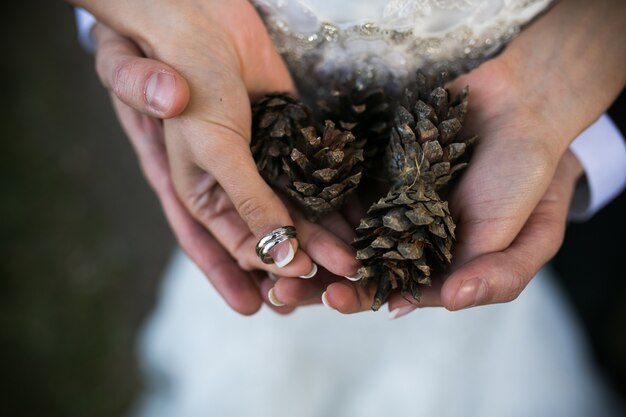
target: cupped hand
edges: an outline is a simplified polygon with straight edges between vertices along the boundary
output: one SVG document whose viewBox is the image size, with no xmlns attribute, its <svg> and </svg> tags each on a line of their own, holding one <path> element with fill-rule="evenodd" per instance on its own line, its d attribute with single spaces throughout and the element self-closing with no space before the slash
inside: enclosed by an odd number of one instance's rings
<svg viewBox="0 0 626 417">
<path fill-rule="evenodd" d="M 582 168 L 574 156 L 563 148 L 558 138 L 561 133 L 553 128 L 548 115 L 526 105 L 522 97 L 516 97 L 518 90 L 507 68 L 497 59 L 487 63 L 453 83 L 451 90 L 457 90 L 466 85 L 470 86 L 470 104 L 464 134 L 478 134 L 479 139 L 469 166 L 451 197 L 450 206 L 457 225 L 457 240 L 453 255 L 453 262 L 447 276 L 435 281 L 434 286 L 425 288 L 418 304 L 403 294 L 393 294 L 389 300 L 389 309 L 393 317 L 399 317 L 419 307 L 432 306 L 443 306 L 450 310 L 457 310 L 473 306 L 511 301 L 517 297 L 542 266 L 555 254 L 562 242 L 569 205 L 575 185 L 582 174 Z M 373 295 L 372 290 L 340 281 L 328 287 L 327 297 L 331 306 L 345 314 L 369 309 Z"/>
<path fill-rule="evenodd" d="M 104 85 L 110 89 L 115 110 L 138 155 L 145 176 L 159 197 L 169 222 L 182 247 L 209 279 L 232 308 L 243 314 L 251 314 L 257 310 L 263 300 L 271 304 L 268 293 L 274 284 L 265 274 L 246 272 L 232 256 L 190 212 L 181 202 L 174 188 L 165 142 L 162 122 L 157 118 L 170 118 L 176 116 L 185 109 L 189 98 L 189 91 L 185 79 L 172 68 L 158 61 L 143 57 L 142 53 L 134 43 L 114 32 L 101 23 L 92 30 L 97 46 L 97 71 Z M 324 228 L 306 221 L 296 210 L 292 208 L 302 247 L 317 263 L 331 265 L 330 269 L 339 274 L 349 274 L 357 268 L 351 251 L 347 245 Z M 222 204 L 218 209 L 230 214 L 220 219 L 219 232 L 225 234 L 224 241 L 232 245 L 232 236 L 241 236 L 249 232 L 222 190 L 217 190 L 218 198 L 207 205 Z M 330 220 L 331 231 L 349 230 L 346 223 L 336 218 Z M 289 312 L 290 308 L 275 308 L 278 312 Z M 165 77 L 169 82 L 158 82 Z"/>
<path fill-rule="evenodd" d="M 98 75 L 105 86 L 110 89 L 112 102 L 120 123 L 124 129 L 137 155 L 144 175 L 158 197 L 171 227 L 186 253 L 210 279 L 216 289 L 233 309 L 243 314 L 251 314 L 257 311 L 262 302 L 254 275 L 240 269 L 228 253 L 189 213 L 177 197 L 171 178 L 161 118 L 177 116 L 186 106 L 189 98 L 186 81 L 173 69 L 159 62 L 142 57 L 141 53 L 133 42 L 120 36 L 99 22 L 93 29 L 93 35 L 96 45 L 96 66 Z M 168 88 L 161 85 L 158 89 L 153 85 L 160 76 L 172 80 Z M 160 94 L 155 104 L 155 93 Z"/>
<path fill-rule="evenodd" d="M 470 85 L 470 110 L 466 132 L 481 136 L 470 165 L 451 200 L 451 209 L 458 222 L 458 242 L 450 272 L 442 286 L 426 289 L 418 306 L 442 305 L 452 311 L 471 306 L 510 301 L 516 298 L 541 266 L 554 254 L 561 243 L 566 216 L 574 184 L 583 172 L 579 163 L 567 150 L 570 142 L 604 112 L 626 84 L 626 52 L 624 48 L 626 3 L 615 0 L 599 0 L 592 5 L 582 0 L 559 2 L 520 34 L 499 56 L 487 62 L 451 86 L 452 90 Z M 327 297 L 331 305 L 344 312 L 353 312 L 368 308 L 370 292 L 344 283 L 335 283 L 328 288 Z M 416 308 L 401 295 L 395 295 L 388 301 L 393 316 L 398 317 Z"/>
<path fill-rule="evenodd" d="M 242 269 L 247 271 L 261 269 L 277 274 L 294 277 L 308 275 L 313 267 L 312 259 L 333 273 L 340 275 L 352 275 L 357 267 L 352 252 L 341 240 L 325 230 L 301 226 L 305 220 L 295 220 L 280 199 L 259 175 L 249 150 L 251 116 L 250 101 L 265 93 L 276 91 L 294 92 L 293 84 L 285 66 L 270 40 L 263 24 L 253 7 L 246 1 L 188 1 L 175 4 L 165 1 L 158 1 L 143 5 L 125 2 L 116 3 L 118 7 L 103 7 L 97 2 L 79 2 L 85 7 L 137 42 L 145 55 L 166 62 L 178 71 L 189 84 L 190 102 L 181 114 L 163 122 L 171 178 L 180 201 L 197 222 L 203 225 L 224 247 Z M 305 250 L 297 250 L 297 241 L 291 242 L 295 253 L 294 259 L 282 268 L 265 264 L 256 256 L 254 246 L 261 236 L 277 227 L 292 224 L 297 226 L 300 240 Z M 170 77 L 162 77 L 163 86 L 173 82 Z M 194 241 L 193 235 L 184 238 Z"/>
</svg>

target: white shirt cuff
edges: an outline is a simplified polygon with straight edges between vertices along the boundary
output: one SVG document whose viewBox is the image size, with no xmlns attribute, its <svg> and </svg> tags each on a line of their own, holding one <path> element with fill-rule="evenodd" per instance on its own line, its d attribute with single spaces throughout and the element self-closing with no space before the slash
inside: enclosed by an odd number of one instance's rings
<svg viewBox="0 0 626 417">
<path fill-rule="evenodd" d="M 79 40 L 82 46 L 89 52 L 94 53 L 95 51 L 95 41 L 91 35 L 91 31 L 94 26 L 97 22 L 95 17 L 85 10 L 80 8 L 76 8 L 75 11 L 76 24 L 77 24 Z"/>
<path fill-rule="evenodd" d="M 585 176 L 579 183 L 576 188 L 570 209 L 569 218 L 575 221 L 585 221 L 591 217 L 620 193 L 626 185 L 626 143 L 623 136 L 608 115 L 605 114 L 580 135 L 571 143 L 570 148 L 585 170 Z"/>
</svg>

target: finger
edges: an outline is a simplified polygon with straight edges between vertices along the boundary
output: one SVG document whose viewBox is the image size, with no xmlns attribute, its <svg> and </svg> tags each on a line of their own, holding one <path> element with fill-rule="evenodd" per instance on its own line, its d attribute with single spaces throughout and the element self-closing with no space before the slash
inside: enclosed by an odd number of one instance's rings
<svg viewBox="0 0 626 417">
<path fill-rule="evenodd" d="M 350 314 L 370 310 L 371 308 L 375 293 L 375 287 L 370 285 L 365 287 L 357 283 L 343 281 L 330 284 L 322 296 L 324 304 L 329 308 L 336 310 L 344 314 Z"/>
<path fill-rule="evenodd" d="M 324 291 L 325 287 L 319 279 L 308 281 L 304 281 L 296 278 L 284 277 L 280 277 L 274 284 L 274 292 L 273 294 L 276 300 L 279 300 L 281 304 L 292 306 L 299 306 L 303 302 L 315 298 L 321 301 L 321 295 Z"/>
<path fill-rule="evenodd" d="M 139 112 L 158 118 L 171 118 L 181 113 L 187 105 L 189 100 L 189 88 L 185 79 L 178 74 L 173 68 L 158 61 L 142 57 L 141 52 L 133 42 L 117 34 L 105 26 L 99 23 L 93 30 L 94 38 L 96 42 L 96 70 L 103 84 L 109 89 L 122 101 Z"/>
<path fill-rule="evenodd" d="M 167 218 L 177 238 L 184 250 L 209 279 L 218 292 L 232 308 L 242 314 L 252 314 L 259 310 L 262 300 L 258 289 L 249 275 L 240 269 L 229 255 L 204 228 L 193 219 L 178 199 L 169 175 L 169 167 L 165 153 L 162 128 L 158 121 L 138 113 L 113 96 L 113 104 L 119 119 L 135 149 L 147 179 L 159 198 Z"/>
<path fill-rule="evenodd" d="M 255 238 L 248 233 L 245 243 L 234 249 L 232 253 L 235 258 L 251 258 L 248 262 L 242 265 L 258 269 L 263 268 L 269 272 L 284 277 L 297 277 L 305 279 L 319 278 L 317 272 L 320 267 L 337 276 L 353 278 L 360 266 L 351 247 L 344 242 L 351 241 L 354 233 L 350 225 L 337 213 L 328 214 L 319 224 L 306 220 L 294 205 L 286 202 L 290 212 L 294 213 L 294 219 L 298 234 L 298 240 L 301 246 L 313 261 L 308 274 L 301 276 L 289 274 L 294 270 L 293 266 L 299 264 L 300 251 L 289 266 L 281 269 L 261 263 L 259 258 L 252 254 L 256 243 Z M 238 223 L 239 232 L 242 236 L 247 233 L 245 226 L 234 209 L 212 216 L 214 219 L 209 226 L 213 231 L 216 227 L 221 230 L 232 229 L 233 224 Z M 224 246 L 228 247 L 230 243 L 226 242 Z M 227 234 L 232 236 L 232 232 Z"/>
<path fill-rule="evenodd" d="M 197 191 L 193 194 L 187 194 L 188 207 L 196 219 L 206 227 L 220 242 L 237 262 L 243 270 L 251 271 L 260 269 L 283 276 L 310 276 L 313 269 L 313 265 L 309 257 L 302 251 L 296 251 L 291 262 L 281 267 L 275 264 L 266 264 L 257 256 L 255 248 L 258 240 L 251 232 L 236 210 L 229 197 L 213 177 L 203 172 L 198 172 L 183 180 L 189 181 L 188 187 L 196 187 Z M 299 223 L 296 221 L 296 228 L 300 229 Z M 293 244 L 294 250 L 297 246 Z M 185 189 L 183 184 L 183 194 Z"/>
<path fill-rule="evenodd" d="M 194 97 L 185 113 L 177 118 L 169 120 L 164 124 L 173 177 L 180 196 L 193 214 L 209 227 L 201 210 L 211 206 L 209 191 L 203 181 L 207 179 L 203 174 L 208 172 L 225 192 L 249 230 L 257 241 L 270 232 L 280 227 L 294 225 L 294 221 L 279 198 L 260 176 L 250 150 L 251 114 L 249 91 L 254 90 L 293 88 L 287 72 L 281 85 L 273 77 L 271 82 L 257 86 L 247 85 L 244 80 L 252 67 L 245 54 L 238 59 L 232 48 L 224 39 L 216 39 L 209 52 L 212 59 L 205 62 L 206 66 L 199 72 L 196 66 L 182 66 L 181 70 L 191 82 Z M 276 267 L 283 268 L 300 258 L 307 262 L 291 265 L 291 273 L 298 276 L 307 275 L 313 266 L 305 253 L 299 254 L 297 239 L 290 239 L 274 247 L 270 253 Z M 271 47 L 271 53 L 263 53 L 268 48 L 259 46 L 258 55 L 272 56 L 276 54 L 275 49 Z M 268 59 L 265 71 L 274 71 L 274 59 Z"/>
<path fill-rule="evenodd" d="M 287 240 L 275 246 L 270 252 L 273 263 L 271 269 L 254 258 L 254 245 L 266 234 L 280 227 L 296 225 L 285 206 L 279 198 L 260 176 L 253 160 L 246 140 L 229 128 L 214 124 L 205 124 L 203 128 L 197 127 L 181 126 L 181 120 L 172 120 L 165 123 L 167 140 L 174 181 L 181 197 L 195 217 L 214 232 L 229 249 L 233 255 L 243 248 L 247 248 L 247 254 L 237 259 L 243 267 L 259 266 L 270 270 L 275 267 L 281 269 L 289 267 L 287 274 L 291 276 L 303 276 L 311 273 L 312 263 L 309 257 L 302 251 L 298 251 L 298 242 L 295 238 Z M 220 216 L 229 204 L 233 205 L 246 228 L 237 230 L 238 235 L 228 234 L 224 222 L 228 220 L 233 225 L 235 212 L 228 213 L 231 217 L 225 219 Z M 191 139 L 192 145 L 190 150 L 185 149 L 182 136 Z M 204 140 L 200 139 L 200 135 L 206 135 Z M 224 195 L 220 195 L 220 190 L 226 191 Z M 245 234 L 248 229 L 252 235 Z M 221 203 L 216 200 L 221 197 Z M 242 113 L 250 110 L 246 108 Z"/>
<path fill-rule="evenodd" d="M 326 303 L 328 307 L 339 311 L 346 314 L 350 314 L 370 310 L 372 305 L 375 292 L 375 285 L 371 285 L 365 288 L 358 284 L 344 283 L 339 283 L 344 285 L 333 285 L 333 288 L 326 292 Z M 399 292 L 395 292 L 389 297 L 388 301 L 389 319 L 396 319 L 406 315 L 419 308 L 442 306 L 440 293 L 442 284 L 439 282 L 431 287 L 423 287 L 419 300 L 415 300 L 409 295 Z"/>
<path fill-rule="evenodd" d="M 452 196 L 450 203 L 451 210 L 458 219 L 457 243 L 454 252 L 453 269 L 482 254 L 501 251 L 507 248 L 520 231 L 548 188 L 553 177 L 558 160 L 553 161 L 553 157 L 549 155 L 539 146 L 534 146 L 531 141 L 521 139 L 509 142 L 507 146 L 491 141 L 480 142 L 470 166 Z"/>
<path fill-rule="evenodd" d="M 423 287 L 421 290 L 421 294 L 419 300 L 413 299 L 410 295 L 406 295 L 398 292 L 394 293 L 389 297 L 388 301 L 389 319 L 397 319 L 410 313 L 417 309 L 429 307 L 441 307 L 441 290 L 442 284 L 441 280 L 439 280 L 430 287 Z"/>
<path fill-rule="evenodd" d="M 308 221 L 301 217 L 296 217 L 296 221 L 302 247 L 314 262 L 336 276 L 348 278 L 352 280 L 356 277 L 360 264 L 356 259 L 354 250 L 345 241 L 351 241 L 354 235 L 354 231 L 346 221 L 337 213 L 332 213 L 328 215 L 318 224 Z"/>
<path fill-rule="evenodd" d="M 280 314 L 286 315 L 291 313 L 295 311 L 296 307 L 284 302 L 276 295 L 275 288 L 275 282 L 268 278 L 263 278 L 260 283 L 260 290 L 263 295 L 264 300 L 267 305 L 274 311 Z"/>
<path fill-rule="evenodd" d="M 203 223 L 220 241 L 244 270 L 262 269 L 281 276 L 290 276 L 310 279 L 314 276 L 318 265 L 329 270 L 336 275 L 350 277 L 355 276 L 359 266 L 353 251 L 343 240 L 352 240 L 353 230 L 338 214 L 331 214 L 322 222 L 326 227 L 308 221 L 290 204 L 296 215 L 294 219 L 298 234 L 298 240 L 306 252 L 316 264 L 312 263 L 302 251 L 298 251 L 289 265 L 280 268 L 273 264 L 264 264 L 254 251 L 257 241 L 232 205 L 229 198 L 214 178 L 200 172 L 198 179 L 191 179 L 191 183 L 202 184 L 200 196 L 191 198 L 196 203 L 191 205 L 197 219 Z"/>
<path fill-rule="evenodd" d="M 322 303 L 321 296 L 329 284 L 337 280 L 330 274 L 322 272 L 322 276 L 315 280 L 301 280 L 289 277 L 282 277 L 271 275 L 266 279 L 273 284 L 268 285 L 268 289 L 273 286 L 274 290 L 273 295 L 274 300 L 278 300 L 279 304 L 285 304 L 286 306 L 297 307 Z"/>
<path fill-rule="evenodd" d="M 320 304 L 322 295 L 326 290 L 329 285 L 342 279 L 324 270 L 320 270 L 315 279 L 305 280 L 287 277 L 275 277 L 274 286 L 274 295 L 281 303 L 292 306 L 300 306 L 312 303 Z"/>
<path fill-rule="evenodd" d="M 444 306 L 450 310 L 457 310 L 474 306 L 512 301 L 519 295 L 542 266 L 557 253 L 563 239 L 567 213 L 573 190 L 572 172 L 564 168 L 565 156 L 559 165 L 553 181 L 542 199 L 513 243 L 503 251 L 488 254 L 478 257 L 454 272 L 445 282 L 442 289 L 442 301 Z"/>
</svg>

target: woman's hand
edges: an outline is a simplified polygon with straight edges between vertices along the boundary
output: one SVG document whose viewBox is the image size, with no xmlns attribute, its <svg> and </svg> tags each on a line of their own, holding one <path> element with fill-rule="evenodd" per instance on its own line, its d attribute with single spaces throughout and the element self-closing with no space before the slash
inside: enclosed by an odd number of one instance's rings
<svg viewBox="0 0 626 417">
<path fill-rule="evenodd" d="M 96 66 L 99 77 L 105 86 L 110 89 L 114 109 L 138 157 L 144 176 L 157 195 L 174 233 L 188 255 L 210 279 L 216 289 L 233 309 L 243 314 L 251 314 L 257 311 L 262 301 L 253 275 L 240 269 L 237 264 L 208 231 L 193 218 L 177 197 L 170 175 L 170 167 L 166 152 L 161 118 L 174 117 L 186 107 L 189 98 L 186 81 L 173 69 L 159 62 L 143 57 L 135 44 L 117 34 L 99 22 L 92 31 L 96 46 Z M 171 82 L 158 84 L 157 77 L 167 77 Z M 195 237 L 192 243 L 188 236 Z"/>
<path fill-rule="evenodd" d="M 249 149 L 250 131 L 250 100 L 271 91 L 295 91 L 288 72 L 270 40 L 263 24 L 256 12 L 247 1 L 189 1 L 176 3 L 159 0 L 144 4 L 124 2 L 76 2 L 136 41 L 145 55 L 167 63 L 179 72 L 189 84 L 190 100 L 185 110 L 178 116 L 163 122 L 170 173 L 179 200 L 196 221 L 207 229 L 224 247 L 242 269 L 248 271 L 260 269 L 282 276 L 307 276 L 313 268 L 312 259 L 336 275 L 353 275 L 358 267 L 348 246 L 329 232 L 300 218 L 293 218 L 283 203 L 259 176 Z M 262 235 L 277 227 L 294 223 L 298 229 L 300 242 L 306 251 L 296 251 L 295 257 L 282 268 L 264 264 L 255 254 L 254 245 Z M 191 233 L 179 237 L 183 246 L 195 245 L 196 236 Z"/>
<path fill-rule="evenodd" d="M 197 221 L 179 199 L 173 185 L 161 118 L 173 118 L 184 110 L 189 100 L 189 91 L 185 79 L 170 67 L 156 60 L 145 58 L 134 43 L 100 23 L 94 27 L 92 32 L 96 42 L 96 65 L 101 81 L 110 90 L 115 111 L 137 154 L 144 174 L 159 198 L 169 222 L 183 249 L 200 268 L 231 307 L 242 314 L 251 314 L 257 311 L 263 300 L 278 312 L 286 313 L 294 308 L 278 308 L 270 302 L 268 294 L 274 283 L 264 274 L 245 272 L 202 224 Z M 330 263 L 339 265 L 354 256 L 348 246 L 321 227 L 304 220 L 297 210 L 293 210 L 303 246 L 314 259 L 320 259 L 320 264 Z M 346 233 L 350 229 L 339 217 L 334 216 L 326 220 L 330 230 Z M 225 233 L 237 232 L 241 222 L 234 217 L 223 221 L 223 229 Z M 356 268 L 356 261 L 343 270 L 348 273 Z M 159 82 L 158 78 L 167 78 L 168 82 Z M 343 271 L 340 266 L 333 269 L 339 273 Z"/>
</svg>

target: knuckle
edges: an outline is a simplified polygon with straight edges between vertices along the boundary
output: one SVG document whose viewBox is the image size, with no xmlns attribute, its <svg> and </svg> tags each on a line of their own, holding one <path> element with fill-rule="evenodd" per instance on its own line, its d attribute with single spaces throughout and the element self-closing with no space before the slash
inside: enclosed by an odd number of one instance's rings
<svg viewBox="0 0 626 417">
<path fill-rule="evenodd" d="M 245 238 L 236 243 L 232 252 L 232 256 L 236 259 L 240 269 L 249 272 L 253 271 L 258 268 L 258 260 L 252 252 L 245 250 L 247 238 Z"/>
<path fill-rule="evenodd" d="M 113 81 L 110 67 L 124 53 L 123 48 L 123 44 L 118 40 L 109 39 L 101 43 L 97 49 L 95 57 L 95 65 L 96 71 L 101 80 L 109 89 Z"/>
<path fill-rule="evenodd" d="M 263 232 L 262 226 L 267 215 L 270 211 L 269 207 L 265 204 L 256 196 L 240 199 L 237 205 L 237 210 L 244 220 L 253 231 Z"/>
<path fill-rule="evenodd" d="M 118 97 L 122 97 L 137 91 L 136 87 L 138 83 L 137 77 L 135 77 L 136 68 L 138 67 L 135 59 L 124 59 L 117 63 L 112 72 L 111 87 L 113 91 Z"/>
<path fill-rule="evenodd" d="M 528 269 L 528 268 L 522 265 L 518 265 L 513 272 L 509 277 L 505 286 L 502 296 L 504 302 L 508 302 L 513 301 L 518 298 L 518 297 L 524 289 L 532 277 L 533 275 Z"/>
<path fill-rule="evenodd" d="M 334 307 L 340 312 L 344 314 L 351 314 L 357 312 L 361 310 L 368 309 L 371 304 L 366 305 L 366 302 L 363 298 L 358 289 L 356 285 L 352 285 L 345 283 L 341 283 L 341 285 L 351 290 L 349 291 L 345 291 L 341 297 L 337 297 L 333 300 L 334 302 Z"/>
<path fill-rule="evenodd" d="M 250 272 L 256 269 L 257 269 L 254 264 L 253 266 L 253 261 L 247 256 L 237 256 L 237 263 L 240 269 L 247 272 Z"/>
<path fill-rule="evenodd" d="M 203 224 L 208 227 L 214 219 L 227 213 L 229 208 L 228 200 L 224 193 L 222 192 L 214 178 L 206 176 L 203 180 L 200 188 L 195 190 L 192 186 L 187 192 L 182 192 L 185 203 L 194 218 Z"/>
<path fill-rule="evenodd" d="M 242 270 L 250 272 L 259 268 L 258 263 L 258 258 L 249 250 L 248 241 L 248 234 L 239 240 L 241 241 L 235 243 L 232 250 L 232 257 L 237 260 L 238 265 Z"/>
<path fill-rule="evenodd" d="M 333 307 L 341 313 L 346 314 L 350 314 L 354 312 L 357 308 L 355 304 L 355 300 L 350 298 L 344 297 L 337 297 L 337 300 L 333 300 Z"/>
</svg>

